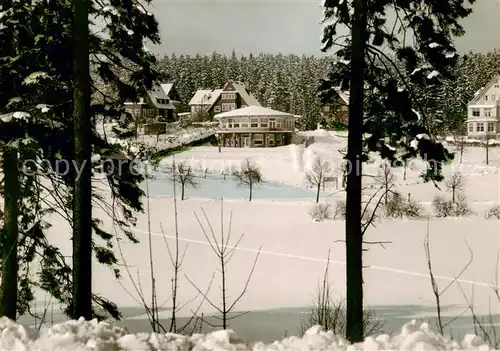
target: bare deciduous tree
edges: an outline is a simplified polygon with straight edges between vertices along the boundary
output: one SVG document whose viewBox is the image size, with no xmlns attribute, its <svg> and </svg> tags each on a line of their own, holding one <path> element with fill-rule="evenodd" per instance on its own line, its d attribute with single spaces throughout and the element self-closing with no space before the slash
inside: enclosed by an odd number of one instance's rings
<svg viewBox="0 0 500 351">
<path fill-rule="evenodd" d="M 262 175 L 260 170 L 258 166 L 253 163 L 248 159 L 242 163 L 239 169 L 232 170 L 232 174 L 240 184 L 245 185 L 249 187 L 249 201 L 253 200 L 252 199 L 253 193 L 253 186 L 262 182 Z"/>
<path fill-rule="evenodd" d="M 463 190 L 465 184 L 465 180 L 462 174 L 458 172 L 454 172 L 446 181 L 446 186 L 448 190 L 452 192 L 452 202 L 455 203 L 456 201 L 456 193 Z"/>
<path fill-rule="evenodd" d="M 307 181 L 311 186 L 316 187 L 317 192 L 316 195 L 316 203 L 318 203 L 321 189 L 321 185 L 324 185 L 326 175 L 332 171 L 331 166 L 329 162 L 325 161 L 319 156 L 315 158 L 312 168 L 307 172 L 305 176 Z"/>
<path fill-rule="evenodd" d="M 457 130 L 454 136 L 454 140 L 458 153 L 459 151 L 460 157 L 460 164 L 462 164 L 463 160 L 463 155 L 465 150 L 467 138 L 467 128 L 466 124 L 462 124 Z"/>
<path fill-rule="evenodd" d="M 172 165 L 173 173 L 173 177 L 181 186 L 181 202 L 185 197 L 185 187 L 188 186 L 195 188 L 198 184 L 196 177 L 191 167 L 192 166 L 187 166 L 184 162 L 180 162 L 175 165 L 175 161 Z"/>
<path fill-rule="evenodd" d="M 228 301 L 227 280 L 228 263 L 232 258 L 238 248 L 239 244 L 243 238 L 244 234 L 239 237 L 233 245 L 229 244 L 231 238 L 232 222 L 232 212 L 230 213 L 229 226 L 227 234 L 224 233 L 224 222 L 223 201 L 221 198 L 221 230 L 220 237 L 218 238 L 203 208 L 201 210 L 204 218 L 206 222 L 206 226 L 202 224 L 201 220 L 195 212 L 195 216 L 202 230 L 204 235 L 212 250 L 215 254 L 218 262 L 221 285 L 221 305 L 217 304 L 207 297 L 207 293 L 203 292 L 191 281 L 186 274 L 186 278 L 200 294 L 204 296 L 205 300 L 216 310 L 220 313 L 220 316 L 213 316 L 221 321 L 222 325 L 214 325 L 205 320 L 203 321 L 213 327 L 221 327 L 226 330 L 228 326 L 228 321 L 235 319 L 247 313 L 247 311 L 230 316 L 238 302 L 246 293 L 258 259 L 260 254 L 261 246 L 258 250 L 247 278 L 244 286 L 238 296 L 234 299 L 232 303 Z"/>
<path fill-rule="evenodd" d="M 384 205 L 387 207 L 389 194 L 393 193 L 391 189 L 394 185 L 395 179 L 396 179 L 391 169 L 391 165 L 387 162 L 383 162 L 380 167 L 377 175 L 375 178 L 376 180 L 384 190 Z"/>
</svg>

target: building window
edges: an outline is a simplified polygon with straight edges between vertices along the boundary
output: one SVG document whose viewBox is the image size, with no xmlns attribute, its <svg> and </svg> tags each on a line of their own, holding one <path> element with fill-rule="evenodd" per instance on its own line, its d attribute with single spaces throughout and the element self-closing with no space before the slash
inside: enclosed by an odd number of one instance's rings
<svg viewBox="0 0 500 351">
<path fill-rule="evenodd" d="M 251 118 L 250 122 L 251 124 L 251 128 L 257 128 L 258 126 L 258 118 Z"/>
<path fill-rule="evenodd" d="M 214 112 L 220 112 L 220 105 L 219 107 L 218 105 L 214 107 Z"/>
<path fill-rule="evenodd" d="M 468 130 L 469 132 L 473 132 L 474 130 L 474 123 L 469 123 L 468 126 Z"/>
<path fill-rule="evenodd" d="M 267 128 L 268 126 L 268 119 L 266 118 L 260 118 L 260 127 L 263 128 Z"/>
<path fill-rule="evenodd" d="M 492 95 L 492 101 L 496 101 L 496 95 Z"/>
<path fill-rule="evenodd" d="M 222 99 L 225 100 L 234 100 L 236 97 L 234 93 L 223 93 L 222 95 Z"/>
<path fill-rule="evenodd" d="M 473 108 L 472 111 L 472 116 L 477 117 L 481 116 L 480 115 L 480 110 L 477 108 Z"/>
<path fill-rule="evenodd" d="M 477 123 L 476 126 L 476 132 L 484 132 L 484 123 Z"/>
<path fill-rule="evenodd" d="M 485 95 L 485 101 L 488 101 L 488 95 Z"/>
<path fill-rule="evenodd" d="M 493 132 L 495 131 L 495 127 L 494 122 L 488 122 L 488 132 Z"/>
<path fill-rule="evenodd" d="M 142 104 L 144 103 L 144 98 L 142 97 L 140 98 L 139 99 L 139 103 Z"/>
<path fill-rule="evenodd" d="M 486 117 L 490 117 L 491 115 L 492 109 L 490 108 L 485 108 L 484 111 Z"/>
<path fill-rule="evenodd" d="M 222 103 L 222 111 L 228 111 L 232 110 L 236 108 L 236 104 L 234 103 Z"/>
<path fill-rule="evenodd" d="M 248 128 L 248 118 L 242 118 L 241 121 L 241 127 L 244 128 Z"/>
<path fill-rule="evenodd" d="M 228 128 L 232 128 L 233 126 L 233 121 L 230 117 L 230 119 L 228 119 Z"/>
</svg>

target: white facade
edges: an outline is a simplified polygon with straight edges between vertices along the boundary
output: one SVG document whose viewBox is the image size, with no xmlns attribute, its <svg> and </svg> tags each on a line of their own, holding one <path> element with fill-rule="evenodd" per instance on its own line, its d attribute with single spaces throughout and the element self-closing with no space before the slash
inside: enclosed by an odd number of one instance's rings
<svg viewBox="0 0 500 351">
<path fill-rule="evenodd" d="M 288 145 L 292 142 L 292 135 L 295 130 L 295 124 L 299 116 L 266 108 L 259 106 L 250 106 L 221 113 L 213 116 L 219 123 L 217 132 L 220 139 L 220 145 L 226 147 L 272 147 Z"/>
<path fill-rule="evenodd" d="M 500 121 L 498 117 L 500 116 L 500 76 L 495 76 L 487 85 L 476 93 L 474 98 L 468 105 L 467 128 L 467 132 L 468 138 L 481 140 L 492 139 L 500 139 Z"/>
</svg>

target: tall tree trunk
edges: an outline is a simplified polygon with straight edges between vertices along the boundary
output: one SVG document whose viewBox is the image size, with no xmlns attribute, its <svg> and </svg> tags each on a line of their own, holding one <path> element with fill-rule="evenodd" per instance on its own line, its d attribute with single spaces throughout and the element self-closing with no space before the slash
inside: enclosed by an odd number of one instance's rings
<svg viewBox="0 0 500 351">
<path fill-rule="evenodd" d="M 92 319 L 92 228 L 91 224 L 92 214 L 91 164 L 90 160 L 91 154 L 90 86 L 89 61 L 89 23 L 88 19 L 89 5 L 88 0 L 72 0 L 73 22 L 73 71 L 74 107 L 74 138 L 75 158 L 77 169 L 81 173 L 75 173 L 73 200 L 73 312 L 72 318 L 84 317 L 86 319 Z"/>
<path fill-rule="evenodd" d="M 0 303 L 0 316 L 5 316 L 13 320 L 17 319 L 17 291 L 18 255 L 17 251 L 18 235 L 18 212 L 19 182 L 17 148 L 5 147 L 3 154 L 4 190 L 4 227 L 2 241 L 2 267 Z"/>
<path fill-rule="evenodd" d="M 185 189 L 185 184 L 183 181 L 181 184 L 181 201 L 185 200 L 184 199 Z"/>
<path fill-rule="evenodd" d="M 18 236 L 18 209 L 20 192 L 17 149 L 13 147 L 5 146 L 3 153 L 4 191 L 4 226 L 2 234 L 2 247 L 1 258 L 2 262 L 1 277 L 0 306 L 0 316 L 5 316 L 13 320 L 17 319 L 17 290 L 18 256 L 17 252 Z M 12 44 L 2 48 L 4 57 L 15 56 L 15 52 L 13 30 L 4 30 L 5 42 Z M 15 80 L 12 78 L 7 84 L 6 89 L 11 91 L 11 95 L 15 97 L 16 87 Z M 2 6 L 2 11 L 8 11 L 12 6 L 12 0 L 4 0 L 0 2 Z"/>
<path fill-rule="evenodd" d="M 320 191 L 321 184 L 322 183 L 318 182 L 317 189 L 316 199 L 316 203 L 320 202 L 319 201 Z"/>
<path fill-rule="evenodd" d="M 362 190 L 362 171 L 361 156 L 362 152 L 364 81 L 365 57 L 364 57 L 367 21 L 366 14 L 365 0 L 354 0 L 353 6 L 354 10 L 352 29 L 352 47 L 350 73 L 350 92 L 347 159 L 351 166 L 350 171 L 347 175 L 346 204 L 346 338 L 352 342 L 358 342 L 363 340 L 363 301 L 362 250 L 361 212 Z"/>
</svg>

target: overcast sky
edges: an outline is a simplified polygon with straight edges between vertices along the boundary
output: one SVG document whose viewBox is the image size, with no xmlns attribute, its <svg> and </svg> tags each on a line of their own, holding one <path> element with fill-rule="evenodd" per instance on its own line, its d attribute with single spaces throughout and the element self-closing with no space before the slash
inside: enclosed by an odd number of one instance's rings
<svg viewBox="0 0 500 351">
<path fill-rule="evenodd" d="M 153 0 L 152 11 L 159 22 L 162 41 L 162 45 L 151 49 L 158 54 L 210 54 L 215 51 L 229 55 L 234 49 L 238 55 L 253 53 L 291 53 L 311 55 L 320 55 L 322 28 L 321 22 L 323 10 L 319 1 L 277 0 L 268 1 L 255 0 Z M 473 14 L 463 21 L 467 34 L 456 41 L 457 49 L 461 52 L 473 51 L 486 52 L 500 47 L 500 0 L 477 0 Z"/>
</svg>

